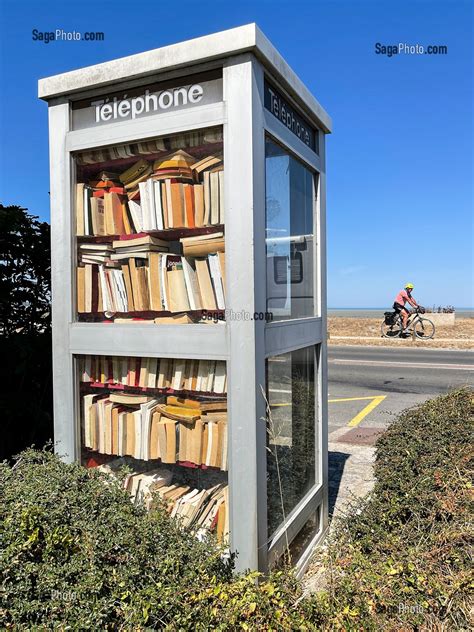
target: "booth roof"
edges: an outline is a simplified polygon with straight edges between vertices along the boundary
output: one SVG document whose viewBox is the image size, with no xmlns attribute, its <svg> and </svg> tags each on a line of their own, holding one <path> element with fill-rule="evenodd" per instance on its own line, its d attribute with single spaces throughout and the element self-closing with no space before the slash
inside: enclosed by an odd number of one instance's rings
<svg viewBox="0 0 474 632">
<path fill-rule="evenodd" d="M 316 120 L 319 125 L 326 133 L 330 133 L 332 124 L 330 117 L 255 23 L 239 27 L 137 54 L 41 79 L 38 83 L 38 97 L 46 100 L 108 86 L 131 79 L 135 79 L 177 69 L 191 66 L 248 52 L 252 52 L 270 73 Z"/>
</svg>

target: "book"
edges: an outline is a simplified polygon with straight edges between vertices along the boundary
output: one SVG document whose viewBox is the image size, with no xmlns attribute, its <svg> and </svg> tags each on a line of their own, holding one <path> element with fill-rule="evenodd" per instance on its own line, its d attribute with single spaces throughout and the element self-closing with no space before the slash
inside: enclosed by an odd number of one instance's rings
<svg viewBox="0 0 474 632">
<path fill-rule="evenodd" d="M 200 292 L 202 308 L 209 311 L 215 311 L 217 308 L 217 304 L 213 288 L 207 259 L 195 259 L 195 266 Z"/>
<path fill-rule="evenodd" d="M 128 206 L 135 230 L 135 232 L 140 233 L 143 231 L 143 216 L 141 206 L 139 203 L 132 199 L 128 199 Z"/>
<path fill-rule="evenodd" d="M 163 230 L 164 228 L 163 206 L 162 202 L 161 185 L 160 181 L 154 180 L 153 183 L 153 191 L 154 199 L 155 217 L 156 225 L 158 230 Z"/>
<path fill-rule="evenodd" d="M 210 183 L 209 181 L 210 189 L 210 225 L 217 225 L 220 223 L 219 202 L 219 172 L 211 171 L 210 174 Z"/>
<path fill-rule="evenodd" d="M 222 157 L 210 155 L 191 165 L 191 168 L 197 181 L 199 181 L 201 174 L 205 171 L 213 167 L 222 165 Z"/>
<path fill-rule="evenodd" d="M 165 289 L 167 309 L 172 312 L 178 312 L 187 311 L 190 309 L 183 269 L 182 257 L 171 255 L 166 257 L 166 291 Z"/>
<path fill-rule="evenodd" d="M 84 236 L 85 234 L 84 203 L 84 188 L 86 187 L 85 183 L 77 183 L 76 186 L 76 198 L 75 202 L 76 222 L 76 236 Z"/>
<path fill-rule="evenodd" d="M 156 160 L 153 164 L 154 173 L 167 169 L 173 168 L 192 169 L 192 165 L 195 164 L 195 159 L 181 148 L 168 154 Z"/>
<path fill-rule="evenodd" d="M 182 260 L 183 272 L 189 306 L 190 310 L 199 310 L 203 309 L 201 295 L 196 268 L 192 261 L 183 257 Z"/>
<path fill-rule="evenodd" d="M 142 159 L 135 163 L 125 171 L 119 175 L 119 180 L 124 184 L 130 183 L 135 180 L 148 170 L 150 166 L 146 160 Z"/>
<path fill-rule="evenodd" d="M 130 406 L 138 406 L 150 402 L 151 398 L 147 396 L 131 394 L 115 393 L 111 393 L 109 396 L 110 401 L 117 403 L 126 404 Z"/>
<path fill-rule="evenodd" d="M 187 184 L 183 185 L 184 194 L 185 216 L 185 226 L 191 228 L 195 228 L 195 216 L 194 193 L 194 186 Z"/>
<path fill-rule="evenodd" d="M 204 226 L 205 205 L 204 204 L 204 190 L 202 184 L 196 184 L 193 186 L 194 202 L 194 221 L 196 227 L 200 227 Z"/>
<path fill-rule="evenodd" d="M 224 252 L 225 248 L 225 244 L 224 239 L 210 239 L 208 240 L 203 240 L 198 242 L 190 243 L 183 244 L 183 254 L 188 257 L 201 257 L 218 252 Z"/>
<path fill-rule="evenodd" d="M 224 290 L 221 273 L 219 259 L 217 254 L 209 254 L 208 257 L 210 274 L 211 278 L 217 305 L 218 309 L 223 310 L 225 309 L 225 301 Z"/>
<path fill-rule="evenodd" d="M 142 246 L 153 246 L 161 248 L 168 250 L 169 244 L 166 240 L 163 240 L 151 235 L 144 235 L 131 238 L 120 240 L 114 240 L 112 243 L 112 247 L 117 250 L 120 249 L 129 249 L 136 248 Z"/>
<path fill-rule="evenodd" d="M 185 226 L 185 217 L 184 194 L 183 183 L 174 183 L 170 181 L 171 199 L 172 227 L 181 227 Z"/>
</svg>

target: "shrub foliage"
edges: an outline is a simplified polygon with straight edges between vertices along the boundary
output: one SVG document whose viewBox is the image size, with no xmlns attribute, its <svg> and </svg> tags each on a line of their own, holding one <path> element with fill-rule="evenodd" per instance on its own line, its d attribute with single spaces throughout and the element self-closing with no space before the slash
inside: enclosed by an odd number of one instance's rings
<svg viewBox="0 0 474 632">
<path fill-rule="evenodd" d="M 331 629 L 408 630 L 472 630 L 469 616 L 472 611 L 473 491 L 473 393 L 466 389 L 436 398 L 403 413 L 378 440 L 375 473 L 376 482 L 372 494 L 341 521 L 329 550 L 327 564 L 330 590 L 319 596 L 316 622 Z"/>
<path fill-rule="evenodd" d="M 0 593 L 0 627 L 30 627 L 39 626 L 79 629 L 143 629 L 147 627 L 176 630 L 241 629 L 274 629 L 279 626 L 291 629 L 306 629 L 302 610 L 294 607 L 298 594 L 295 580 L 289 575 L 281 573 L 260 584 L 256 584 L 256 574 L 249 574 L 233 579 L 231 561 L 226 561 L 213 538 L 201 543 L 193 534 L 184 530 L 161 509 L 148 513 L 141 507 L 134 506 L 116 480 L 74 464 L 66 465 L 48 451 L 26 450 L 13 468 L 5 464 L 0 467 L 0 539 L 1 543 L 0 574 L 3 589 Z"/>
<path fill-rule="evenodd" d="M 402 414 L 378 441 L 375 469 L 376 483 L 373 492 L 337 525 L 326 554 L 318 554 L 327 579 L 326 590 L 305 598 L 291 572 L 281 571 L 264 579 L 254 574 L 232 575 L 233 560 L 226 560 L 213 538 L 202 542 L 171 519 L 162 508 L 148 513 L 140 506 L 133 506 L 117 480 L 75 464 L 65 464 L 48 450 L 23 452 L 13 467 L 5 463 L 0 466 L 0 627 L 22 629 L 59 629 L 272 630 L 470 630 L 472 575 L 472 478 L 473 427 L 472 392 L 463 389 L 428 402 Z"/>
</svg>

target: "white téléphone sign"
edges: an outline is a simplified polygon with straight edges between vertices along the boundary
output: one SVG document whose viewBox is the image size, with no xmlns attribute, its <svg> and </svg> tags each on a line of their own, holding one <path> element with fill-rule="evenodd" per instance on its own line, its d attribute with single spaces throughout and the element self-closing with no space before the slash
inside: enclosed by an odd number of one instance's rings
<svg viewBox="0 0 474 632">
<path fill-rule="evenodd" d="M 161 90 L 147 89 L 141 94 L 129 96 L 125 93 L 119 96 L 105 96 L 91 100 L 86 107 L 72 109 L 72 123 L 73 129 L 79 129 L 130 120 L 172 111 L 185 109 L 196 106 L 218 102 L 222 100 L 222 79 L 214 79 L 209 81 L 204 81 L 176 87 L 168 88 Z"/>
</svg>

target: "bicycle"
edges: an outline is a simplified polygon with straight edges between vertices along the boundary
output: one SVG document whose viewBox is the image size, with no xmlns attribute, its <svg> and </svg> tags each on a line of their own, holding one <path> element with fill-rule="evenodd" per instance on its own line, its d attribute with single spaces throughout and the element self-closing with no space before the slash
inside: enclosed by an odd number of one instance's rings
<svg viewBox="0 0 474 632">
<path fill-rule="evenodd" d="M 401 313 L 394 312 L 385 312 L 385 317 L 382 323 L 381 328 L 382 337 L 389 338 L 398 338 L 403 336 L 407 336 L 415 334 L 416 338 L 421 339 L 433 339 L 435 332 L 435 327 L 432 321 L 426 318 L 421 318 L 420 315 L 425 313 L 425 309 L 421 307 L 414 309 L 410 314 L 407 323 L 407 331 L 404 333 L 403 322 Z"/>
</svg>

